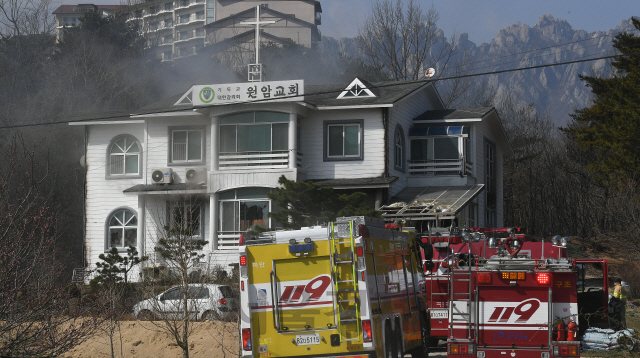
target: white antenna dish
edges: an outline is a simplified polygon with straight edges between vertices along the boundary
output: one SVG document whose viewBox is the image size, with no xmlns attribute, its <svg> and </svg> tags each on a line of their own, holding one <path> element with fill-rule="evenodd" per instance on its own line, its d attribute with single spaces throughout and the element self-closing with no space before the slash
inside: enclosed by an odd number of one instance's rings
<svg viewBox="0 0 640 358">
<path fill-rule="evenodd" d="M 429 78 L 433 77 L 435 74 L 435 69 L 433 68 L 428 68 L 425 74 L 426 77 Z"/>
</svg>

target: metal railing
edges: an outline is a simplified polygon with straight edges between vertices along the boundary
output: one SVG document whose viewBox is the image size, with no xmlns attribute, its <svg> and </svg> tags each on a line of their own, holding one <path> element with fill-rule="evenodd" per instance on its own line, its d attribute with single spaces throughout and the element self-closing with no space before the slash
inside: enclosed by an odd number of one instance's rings
<svg viewBox="0 0 640 358">
<path fill-rule="evenodd" d="M 219 170 L 242 169 L 283 169 L 288 168 L 289 162 L 289 153 L 286 149 L 282 151 L 248 152 L 221 153 L 219 157 Z"/>
<path fill-rule="evenodd" d="M 219 231 L 217 236 L 218 240 L 218 250 L 238 250 L 239 245 L 239 241 L 240 235 L 245 232 L 239 231 Z"/>
<path fill-rule="evenodd" d="M 452 160 L 429 160 L 417 161 L 413 160 L 408 162 L 408 170 L 410 175 L 420 176 L 425 175 L 460 175 L 462 176 L 471 174 L 472 170 L 473 164 L 466 161 L 464 157 Z"/>
</svg>

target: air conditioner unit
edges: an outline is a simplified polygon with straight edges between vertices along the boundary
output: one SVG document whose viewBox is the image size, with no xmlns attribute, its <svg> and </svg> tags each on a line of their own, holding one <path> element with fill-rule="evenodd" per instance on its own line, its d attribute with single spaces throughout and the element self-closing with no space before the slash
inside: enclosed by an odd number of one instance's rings
<svg viewBox="0 0 640 358">
<path fill-rule="evenodd" d="M 205 184 L 206 182 L 206 174 L 207 172 L 206 167 L 198 167 L 194 168 L 186 168 L 185 175 L 185 180 L 187 184 Z"/>
<path fill-rule="evenodd" d="M 156 168 L 158 169 L 153 169 L 152 172 L 151 177 L 153 184 L 170 184 L 172 181 L 172 169 L 170 168 Z"/>
</svg>

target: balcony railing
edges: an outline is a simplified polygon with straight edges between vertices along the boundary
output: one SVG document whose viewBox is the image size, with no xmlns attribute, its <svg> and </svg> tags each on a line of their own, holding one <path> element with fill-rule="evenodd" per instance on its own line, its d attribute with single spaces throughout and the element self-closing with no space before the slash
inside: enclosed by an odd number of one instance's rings
<svg viewBox="0 0 640 358">
<path fill-rule="evenodd" d="M 459 175 L 464 176 L 472 173 L 472 163 L 467 162 L 464 157 L 460 159 L 450 160 L 436 160 L 414 161 L 409 161 L 408 167 L 410 175 L 418 176 L 431 175 L 437 175 L 441 176 L 446 175 Z"/>
<path fill-rule="evenodd" d="M 285 150 L 283 151 L 253 152 L 221 153 L 219 157 L 219 170 L 244 169 L 284 169 L 289 167 L 289 152 Z"/>
<path fill-rule="evenodd" d="M 217 237 L 218 235 L 218 250 L 238 250 L 239 244 L 239 236 L 244 232 L 236 231 L 219 231 Z"/>
</svg>

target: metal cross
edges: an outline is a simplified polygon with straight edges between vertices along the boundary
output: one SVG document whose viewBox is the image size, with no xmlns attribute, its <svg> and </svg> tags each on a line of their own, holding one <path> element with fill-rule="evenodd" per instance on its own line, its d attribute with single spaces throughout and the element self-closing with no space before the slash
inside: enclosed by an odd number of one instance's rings
<svg viewBox="0 0 640 358">
<path fill-rule="evenodd" d="M 256 53 L 255 63 L 259 65 L 259 59 L 260 37 L 260 24 L 269 24 L 276 23 L 276 21 L 272 20 L 260 21 L 260 4 L 256 8 L 256 21 L 244 21 L 239 23 L 242 25 L 256 25 L 255 33 Z"/>
</svg>

